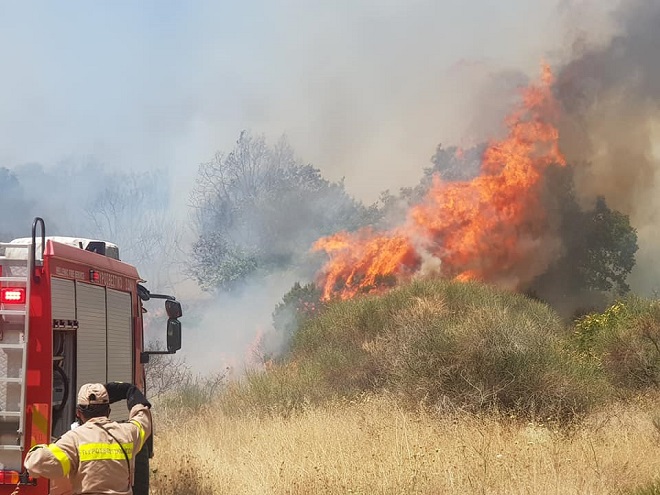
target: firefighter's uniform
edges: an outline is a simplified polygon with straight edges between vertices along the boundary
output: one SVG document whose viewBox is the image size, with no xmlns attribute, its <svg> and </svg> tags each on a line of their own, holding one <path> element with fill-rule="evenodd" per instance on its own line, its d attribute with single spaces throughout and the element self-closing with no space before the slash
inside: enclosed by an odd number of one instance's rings
<svg viewBox="0 0 660 495">
<path fill-rule="evenodd" d="M 142 404 L 136 404 L 130 411 L 128 423 L 119 423 L 104 417 L 96 417 L 89 419 L 83 424 L 65 434 L 53 444 L 35 446 L 27 454 L 24 464 L 31 476 L 55 479 L 65 477 L 70 479 L 74 494 L 99 494 L 130 495 L 135 465 L 135 456 L 140 450 L 151 432 L 151 416 L 149 408 Z M 104 387 L 99 384 L 90 384 L 82 386 L 78 399 L 78 405 L 93 404 L 109 404 L 109 399 Z"/>
</svg>

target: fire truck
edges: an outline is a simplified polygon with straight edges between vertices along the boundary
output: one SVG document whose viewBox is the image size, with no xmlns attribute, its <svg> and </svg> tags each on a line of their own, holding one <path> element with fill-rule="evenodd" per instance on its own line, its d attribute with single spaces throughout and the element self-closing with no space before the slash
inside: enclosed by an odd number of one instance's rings
<svg viewBox="0 0 660 495">
<path fill-rule="evenodd" d="M 49 494 L 49 480 L 32 478 L 23 468 L 24 455 L 34 444 L 49 443 L 70 429 L 74 422 L 77 390 L 84 383 L 117 381 L 132 382 L 145 392 L 145 367 L 151 354 L 172 354 L 181 348 L 181 305 L 174 297 L 148 292 L 135 267 L 120 260 L 118 247 L 110 242 L 64 237 L 46 237 L 44 219 L 37 217 L 33 222 L 31 237 L 0 244 L 0 495 L 10 494 L 19 483 L 21 494 Z M 147 351 L 144 344 L 143 303 L 152 299 L 163 299 L 167 315 L 166 350 Z M 148 442 L 136 458 L 135 495 L 148 495 L 148 462 L 152 445 Z M 122 420 L 128 417 L 126 402 L 112 404 L 111 419 Z"/>
</svg>

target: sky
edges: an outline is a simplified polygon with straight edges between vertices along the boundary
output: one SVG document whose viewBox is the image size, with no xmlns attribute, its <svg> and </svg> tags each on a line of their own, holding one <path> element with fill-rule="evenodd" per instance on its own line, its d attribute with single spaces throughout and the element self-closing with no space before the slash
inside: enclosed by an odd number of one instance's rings
<svg viewBox="0 0 660 495">
<path fill-rule="evenodd" d="M 319 168 L 332 181 L 345 177 L 348 191 L 367 201 L 376 199 L 380 191 L 416 183 L 438 143 L 468 145 L 490 131 L 507 107 L 488 101 L 488 115 L 480 116 L 474 102 L 484 104 L 483 93 L 502 84 L 492 74 L 509 73 L 534 76 L 542 58 L 556 56 L 564 38 L 565 0 L 476 0 L 469 2 L 454 0 L 358 0 L 326 1 L 281 0 L 236 2 L 190 1 L 35 2 L 29 1 L 0 3 L 0 165 L 10 167 L 33 160 L 52 167 L 64 160 L 92 156 L 113 168 L 167 170 L 177 187 L 175 200 L 183 209 L 199 163 L 210 160 L 216 151 L 229 151 L 242 129 L 248 129 L 274 139 L 285 133 L 301 158 Z"/>
</svg>

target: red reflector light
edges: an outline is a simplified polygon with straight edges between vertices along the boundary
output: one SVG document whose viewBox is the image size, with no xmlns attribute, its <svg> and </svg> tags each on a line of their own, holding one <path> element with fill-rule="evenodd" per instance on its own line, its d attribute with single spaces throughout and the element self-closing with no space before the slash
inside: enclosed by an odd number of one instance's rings
<svg viewBox="0 0 660 495">
<path fill-rule="evenodd" d="M 19 480 L 19 473 L 15 471 L 6 471 L 2 470 L 4 471 L 0 471 L 0 484 L 9 484 L 14 485 L 18 484 Z"/>
<path fill-rule="evenodd" d="M 94 282 L 98 282 L 100 279 L 100 274 L 94 270 L 90 270 L 90 281 Z"/>
<path fill-rule="evenodd" d="M 25 288 L 0 288 L 0 303 L 7 304 L 25 304 L 26 300 L 26 292 Z"/>
</svg>

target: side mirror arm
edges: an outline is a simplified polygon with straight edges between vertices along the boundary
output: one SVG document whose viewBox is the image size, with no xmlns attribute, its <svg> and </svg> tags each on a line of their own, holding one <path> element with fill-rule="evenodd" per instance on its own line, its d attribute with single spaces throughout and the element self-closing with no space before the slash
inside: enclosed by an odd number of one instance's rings
<svg viewBox="0 0 660 495">
<path fill-rule="evenodd" d="M 150 362 L 150 356 L 153 355 L 169 355 L 176 354 L 177 351 L 166 351 L 162 350 L 164 351 L 142 351 L 140 355 L 140 363 L 142 364 L 146 364 Z"/>
</svg>

